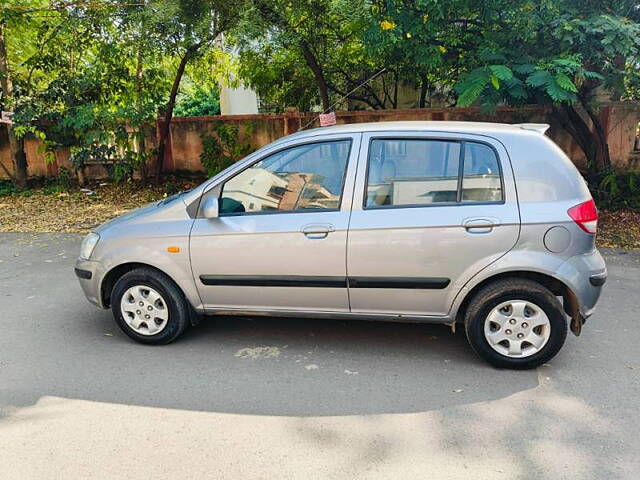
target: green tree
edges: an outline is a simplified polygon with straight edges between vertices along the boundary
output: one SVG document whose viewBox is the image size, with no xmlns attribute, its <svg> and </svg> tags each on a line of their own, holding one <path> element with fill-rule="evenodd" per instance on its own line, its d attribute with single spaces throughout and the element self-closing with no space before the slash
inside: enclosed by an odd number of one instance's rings
<svg viewBox="0 0 640 480">
<path fill-rule="evenodd" d="M 191 90 L 179 96 L 177 102 L 175 110 L 176 116 L 181 116 L 185 117 L 194 116 L 208 116 L 220 114 L 220 102 L 219 91 L 217 86 L 206 88 L 196 86 Z"/>
<path fill-rule="evenodd" d="M 463 106 L 479 102 L 487 109 L 501 103 L 515 104 L 532 103 L 549 105 L 556 119 L 576 141 L 586 156 L 591 174 L 611 168 L 611 164 L 606 131 L 598 113 L 603 101 L 622 99 L 634 94 L 630 86 L 639 84 L 638 55 L 640 51 L 640 9 L 635 1 L 556 0 L 537 3 L 526 1 L 515 2 L 504 14 L 498 30 L 487 25 L 470 52 L 465 66 L 467 71 L 457 86 L 459 94 L 458 103 Z"/>
<path fill-rule="evenodd" d="M 109 160 L 120 159 L 138 168 L 145 177 L 147 158 L 144 126 L 155 119 L 158 107 L 168 89 L 162 65 L 162 58 L 156 42 L 144 35 L 136 10 L 132 8 L 125 12 L 118 11 L 117 5 L 107 2 L 88 5 L 83 2 L 49 3 L 37 9 L 24 10 L 20 13 L 38 24 L 30 34 L 35 48 L 18 55 L 22 68 L 16 71 L 16 82 L 19 87 L 15 112 L 16 131 L 22 136 L 34 135 L 42 139 L 50 152 L 61 146 L 70 147 L 74 164 L 79 167 L 88 160 Z"/>
<path fill-rule="evenodd" d="M 252 3 L 253 7 L 247 11 L 243 21 L 234 32 L 233 38 L 240 52 L 240 77 L 254 87 L 265 104 L 271 104 L 280 110 L 288 106 L 294 106 L 309 111 L 319 104 L 322 110 L 327 110 L 332 104 L 380 70 L 384 60 L 368 55 L 363 38 L 368 24 L 371 20 L 369 7 L 364 0 L 306 0 L 295 2 L 284 0 L 259 0 Z M 372 108 L 384 108 L 385 102 L 373 85 L 367 83 L 350 95 L 350 99 L 361 102 Z"/>
<path fill-rule="evenodd" d="M 6 0 L 0 10 L 0 82 L 2 111 L 14 112 L 16 105 L 15 77 L 21 69 L 19 58 L 30 53 L 33 48 L 32 35 L 38 24 L 27 13 L 33 10 L 39 10 L 45 2 L 36 0 L 28 3 L 17 0 Z M 19 136 L 11 124 L 6 124 L 13 170 L 12 172 L 2 165 L 5 172 L 12 180 L 17 188 L 22 189 L 26 187 L 27 181 L 27 163 L 24 148 L 24 139 Z"/>
<path fill-rule="evenodd" d="M 370 55 L 382 59 L 392 73 L 418 88 L 420 92 L 418 106 L 425 107 L 429 96 L 437 92 L 451 98 L 452 88 L 467 62 L 467 52 L 482 37 L 485 29 L 493 26 L 499 12 L 504 11 L 511 2 L 504 0 L 497 0 L 490 2 L 480 2 L 465 0 L 453 0 L 446 2 L 435 0 L 371 0 L 371 8 L 372 21 L 370 21 L 364 38 Z"/>
<path fill-rule="evenodd" d="M 155 180 L 159 181 L 162 171 L 162 165 L 172 118 L 180 85 L 188 65 L 211 48 L 215 40 L 224 32 L 229 29 L 238 18 L 243 9 L 243 2 L 239 1 L 215 0 L 150 0 L 146 13 L 149 15 L 148 21 L 153 30 L 161 35 L 166 54 L 177 60 L 177 64 L 167 102 L 164 109 L 164 117 L 160 132 L 158 144 L 158 157 Z"/>
<path fill-rule="evenodd" d="M 146 179 L 148 161 L 153 150 L 147 143 L 159 111 L 167 119 L 161 131 L 157 158 L 163 157 L 170 122 L 183 78 L 189 77 L 205 107 L 213 114 L 216 110 L 216 83 L 226 76 L 223 70 L 230 67 L 228 55 L 213 47 L 215 39 L 236 18 L 241 7 L 240 2 L 181 0 L 142 0 L 138 2 L 122 2 L 118 0 L 73 1 L 33 0 L 27 4 L 18 0 L 0 10 L 0 69 L 3 106 L 14 111 L 14 126 L 10 128 L 14 158 L 25 160 L 22 144 L 26 136 L 35 136 L 43 140 L 50 153 L 62 146 L 71 148 L 73 162 L 80 170 L 83 163 L 92 160 L 116 162 L 117 176 L 129 175 L 135 167 Z M 22 175 L 21 185 L 26 184 L 26 162 L 23 162 Z M 162 162 L 156 163 L 156 178 L 160 178 Z M 208 100 L 201 96 L 208 91 Z"/>
</svg>

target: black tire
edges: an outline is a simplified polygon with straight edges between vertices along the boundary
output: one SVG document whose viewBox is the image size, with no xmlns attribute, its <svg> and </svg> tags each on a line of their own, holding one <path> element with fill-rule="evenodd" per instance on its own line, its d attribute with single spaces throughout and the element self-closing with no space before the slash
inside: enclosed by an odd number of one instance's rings
<svg viewBox="0 0 640 480">
<path fill-rule="evenodd" d="M 475 352 L 487 362 L 499 368 L 522 369 L 528 369 L 535 368 L 547 362 L 556 355 L 564 344 L 567 334 L 567 322 L 566 315 L 561 304 L 553 293 L 542 285 L 532 280 L 515 278 L 510 278 L 496 281 L 484 287 L 476 293 L 468 306 L 465 316 L 465 329 L 468 341 Z M 484 330 L 484 325 L 488 316 L 495 307 L 506 301 L 517 299 L 530 301 L 542 309 L 549 319 L 550 327 L 550 336 L 546 344 L 537 352 L 527 357 L 517 358 L 506 356 L 493 349 L 485 337 Z"/>
<path fill-rule="evenodd" d="M 165 274 L 157 270 L 146 267 L 141 267 L 128 272 L 119 279 L 114 286 L 111 295 L 111 308 L 116 322 L 123 332 L 137 342 L 154 345 L 162 345 L 170 343 L 180 336 L 190 325 L 191 309 L 184 295 L 177 285 Z M 138 333 L 126 323 L 121 310 L 121 300 L 127 289 L 137 285 L 147 286 L 156 290 L 164 298 L 168 311 L 168 318 L 167 323 L 161 331 L 153 335 L 143 335 Z"/>
</svg>

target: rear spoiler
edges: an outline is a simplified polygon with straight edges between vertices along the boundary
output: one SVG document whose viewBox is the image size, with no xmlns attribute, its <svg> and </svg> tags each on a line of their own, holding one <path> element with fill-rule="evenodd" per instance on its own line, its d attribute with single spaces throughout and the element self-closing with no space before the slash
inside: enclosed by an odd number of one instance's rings
<svg viewBox="0 0 640 480">
<path fill-rule="evenodd" d="M 537 132 L 543 135 L 550 127 L 550 125 L 549 124 L 539 123 L 524 123 L 520 124 L 515 124 L 514 126 L 518 127 L 524 130 L 528 130 Z"/>
</svg>

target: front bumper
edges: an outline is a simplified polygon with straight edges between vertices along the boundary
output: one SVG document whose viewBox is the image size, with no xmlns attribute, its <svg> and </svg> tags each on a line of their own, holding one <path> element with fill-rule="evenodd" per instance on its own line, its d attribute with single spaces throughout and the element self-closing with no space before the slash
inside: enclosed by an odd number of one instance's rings
<svg viewBox="0 0 640 480">
<path fill-rule="evenodd" d="M 562 264 L 556 272 L 556 276 L 571 288 L 577 299 L 580 315 L 585 319 L 592 315 L 602 291 L 603 286 L 606 281 L 607 275 L 606 265 L 602 256 L 595 248 L 594 250 L 585 254 L 576 255 L 570 258 Z"/>
<path fill-rule="evenodd" d="M 100 262 L 81 259 L 79 257 L 76 261 L 74 270 L 83 291 L 87 299 L 92 303 L 102 308 L 106 308 L 102 302 L 101 287 L 103 277 L 106 272 L 103 266 Z"/>
</svg>

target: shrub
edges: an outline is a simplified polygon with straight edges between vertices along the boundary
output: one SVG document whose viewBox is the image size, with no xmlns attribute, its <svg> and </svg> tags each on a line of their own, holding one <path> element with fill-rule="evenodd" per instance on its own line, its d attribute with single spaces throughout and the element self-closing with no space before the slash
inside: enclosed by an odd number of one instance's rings
<svg viewBox="0 0 640 480">
<path fill-rule="evenodd" d="M 7 180 L 0 180 L 0 196 L 16 194 L 18 191 L 11 181 Z"/>
<path fill-rule="evenodd" d="M 606 172 L 602 172 L 590 180 L 590 188 L 596 202 L 600 208 L 623 208 L 640 209 L 640 172 L 636 171 L 620 172 L 612 170 Z"/>
<path fill-rule="evenodd" d="M 208 176 L 212 176 L 218 173 L 250 153 L 253 149 L 249 143 L 241 143 L 239 140 L 239 127 L 236 125 L 217 123 L 214 128 L 216 135 L 210 135 L 206 134 L 202 135 L 203 150 L 200 156 L 200 160 L 206 171 Z M 245 135 L 250 136 L 253 130 L 253 126 L 250 122 L 245 128 Z"/>
</svg>

